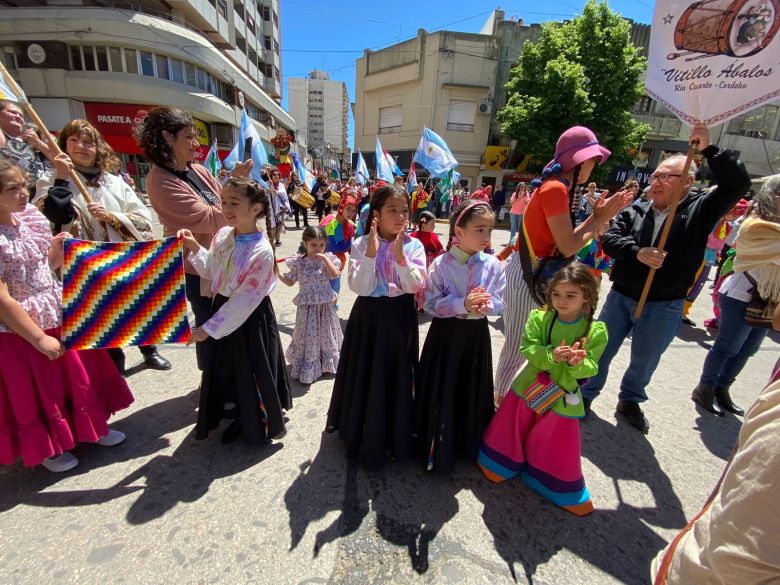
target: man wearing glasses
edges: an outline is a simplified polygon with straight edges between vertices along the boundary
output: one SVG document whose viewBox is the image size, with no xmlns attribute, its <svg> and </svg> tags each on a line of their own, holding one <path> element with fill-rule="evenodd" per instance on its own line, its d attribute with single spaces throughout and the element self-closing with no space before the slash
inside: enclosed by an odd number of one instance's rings
<svg viewBox="0 0 780 585">
<path fill-rule="evenodd" d="M 652 175 L 647 201 L 638 201 L 620 213 L 602 239 L 604 251 L 616 261 L 610 275 L 613 285 L 598 319 L 607 323 L 609 342 L 599 362 L 598 373 L 581 388 L 587 410 L 605 385 L 610 364 L 627 336 L 632 333 L 630 363 L 622 378 L 615 416 L 644 433 L 649 432 L 649 424 L 640 406 L 647 398 L 646 389 L 662 355 L 676 335 L 682 322 L 683 303 L 703 258 L 708 235 L 728 210 L 735 205 L 750 186 L 750 179 L 743 165 L 730 150 L 721 151 L 709 142 L 709 131 L 704 125 L 695 125 L 692 130 L 690 141 L 702 152 L 715 176 L 717 187 L 701 193 L 690 192 L 696 170 L 692 164 L 688 176 L 682 177 L 685 155 L 675 155 L 663 161 Z M 684 186 L 664 252 L 657 247 L 662 228 L 669 215 L 673 195 L 681 180 Z M 636 319 L 634 313 L 651 267 L 657 270 L 641 317 Z"/>
</svg>

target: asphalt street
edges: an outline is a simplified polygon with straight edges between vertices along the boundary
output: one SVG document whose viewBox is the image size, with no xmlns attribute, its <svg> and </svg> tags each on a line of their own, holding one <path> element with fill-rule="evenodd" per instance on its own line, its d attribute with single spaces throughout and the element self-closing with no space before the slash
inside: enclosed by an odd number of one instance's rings
<svg viewBox="0 0 780 585">
<path fill-rule="evenodd" d="M 81 585 L 115 583 L 239 584 L 530 583 L 541 585 L 568 584 L 649 583 L 649 561 L 701 506 L 718 478 L 738 436 L 740 419 L 730 415 L 720 419 L 695 408 L 690 396 L 713 336 L 700 327 L 684 327 L 663 358 L 650 386 L 645 411 L 652 426 L 648 437 L 616 422 L 613 416 L 620 376 L 629 358 L 628 341 L 614 361 L 606 390 L 593 406 L 593 415 L 582 427 L 584 473 L 597 511 L 582 519 L 549 505 L 517 481 L 495 486 L 486 480 L 473 463 L 462 461 L 449 477 L 430 476 L 415 462 L 392 462 L 380 472 L 369 473 L 347 462 L 338 436 L 323 433 L 334 376 L 329 376 L 308 387 L 293 383 L 294 407 L 289 413 L 288 435 L 281 441 L 264 447 L 220 444 L 218 431 L 207 441 L 193 440 L 199 378 L 192 347 L 164 346 L 161 351 L 175 366 L 168 372 L 145 371 L 139 351 L 128 349 L 129 383 L 137 401 L 114 418 L 112 426 L 128 434 L 126 443 L 113 448 L 82 444 L 74 451 L 81 463 L 74 471 L 58 475 L 17 465 L 0 469 L 0 583 L 28 584 L 77 583 Z M 765 384 L 779 351 L 776 338 L 767 340 L 742 374 L 732 393 L 736 403 L 747 407 Z M 294 290 L 280 283 L 271 295 L 286 349 L 295 321 Z M 297 246 L 300 233 L 290 220 L 278 255 L 290 255 Z M 503 344 L 502 319 L 490 318 L 494 365 Z M 338 312 L 344 326 L 355 298 L 344 282 Z M 711 299 L 703 293 L 691 315 L 699 324 L 711 313 Z M 508 231 L 498 229 L 494 241 L 503 245 L 508 239 Z M 421 343 L 430 319 L 420 317 Z"/>
</svg>

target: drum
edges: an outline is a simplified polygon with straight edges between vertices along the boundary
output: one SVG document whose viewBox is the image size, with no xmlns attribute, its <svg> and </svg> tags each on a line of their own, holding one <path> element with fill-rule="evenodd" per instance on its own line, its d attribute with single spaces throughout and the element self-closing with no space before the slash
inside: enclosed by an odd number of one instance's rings
<svg viewBox="0 0 780 585">
<path fill-rule="evenodd" d="M 292 199 L 299 205 L 307 209 L 311 208 L 314 205 L 315 201 L 314 197 L 305 189 L 301 188 L 296 190 L 294 194 L 292 195 Z"/>
<path fill-rule="evenodd" d="M 714 55 L 725 55 L 735 57 L 745 57 L 756 54 L 769 45 L 780 27 L 780 0 L 702 0 L 689 5 L 680 18 L 675 28 L 674 41 L 677 50 Z M 673 59 L 683 55 L 673 53 L 667 57 Z"/>
<path fill-rule="evenodd" d="M 327 200 L 326 200 L 328 205 L 333 206 L 337 206 L 341 203 L 341 198 L 339 194 L 334 191 L 331 191 L 331 192 Z"/>
</svg>

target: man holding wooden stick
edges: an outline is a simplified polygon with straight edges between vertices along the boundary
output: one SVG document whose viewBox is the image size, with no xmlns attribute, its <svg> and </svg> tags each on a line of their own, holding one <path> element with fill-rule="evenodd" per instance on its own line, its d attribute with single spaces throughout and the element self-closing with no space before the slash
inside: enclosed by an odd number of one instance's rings
<svg viewBox="0 0 780 585">
<path fill-rule="evenodd" d="M 649 424 L 639 404 L 647 400 L 646 388 L 662 356 L 681 326 L 684 300 L 703 258 L 708 235 L 723 216 L 746 192 L 750 185 L 750 179 L 743 165 L 730 150 L 721 151 L 709 142 L 709 131 L 704 125 L 695 125 L 689 142 L 703 154 L 715 176 L 717 187 L 700 194 L 688 193 L 694 181 L 695 168 L 689 159 L 693 154 L 672 156 L 661 163 L 652 175 L 648 201 L 638 201 L 620 213 L 601 241 L 605 252 L 616 260 L 610 276 L 614 283 L 598 319 L 606 323 L 609 333 L 609 342 L 599 362 L 598 373 L 581 388 L 587 409 L 606 384 L 610 364 L 628 335 L 632 334 L 630 363 L 622 378 L 615 416 L 644 433 L 649 432 Z M 649 275 L 651 279 L 643 309 L 636 311 Z M 663 245 L 662 231 L 668 231 L 668 238 Z M 670 223 L 669 230 L 663 230 L 666 223 Z"/>
</svg>

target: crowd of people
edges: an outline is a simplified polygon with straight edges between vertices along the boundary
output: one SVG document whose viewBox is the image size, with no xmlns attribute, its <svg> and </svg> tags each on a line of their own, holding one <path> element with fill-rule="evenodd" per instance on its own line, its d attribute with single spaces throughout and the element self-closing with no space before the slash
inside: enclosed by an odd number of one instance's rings
<svg viewBox="0 0 780 585">
<path fill-rule="evenodd" d="M 138 143 L 152 166 L 145 183 L 148 199 L 166 235 L 180 238 L 185 249 L 186 295 L 195 317 L 191 340 L 202 375 L 195 438 L 204 440 L 227 419 L 220 440 L 265 444 L 286 435 L 286 412 L 292 408 L 291 378 L 310 385 L 327 373 L 336 374 L 325 428 L 346 443 L 346 456 L 378 470 L 390 459 L 416 459 L 425 470 L 447 475 L 459 459 L 476 462 L 488 480 L 498 482 L 517 477 L 542 497 L 578 516 L 594 510 L 580 461 L 580 427 L 607 382 L 613 360 L 627 336 L 631 335 L 630 363 L 622 374 L 615 416 L 645 434 L 651 426 L 641 407 L 661 358 L 682 325 L 686 302 L 706 266 L 717 266 L 717 335 L 691 399 L 711 414 L 744 413 L 731 399 L 729 388 L 766 336 L 780 292 L 780 176 L 772 176 L 750 203 L 743 199 L 751 180 L 734 153 L 711 145 L 707 127 L 695 125 L 690 138 L 715 176 L 711 188 L 694 189 L 695 167 L 686 172 L 686 156 L 670 156 L 655 169 L 643 196 L 636 181 L 613 193 L 598 189 L 589 177 L 611 154 L 589 129 L 578 125 L 561 134 L 553 157 L 538 180 L 518 186 L 508 199 L 486 187 L 469 194 L 460 188 L 437 194 L 427 183 L 332 181 L 321 172 L 310 192 L 297 176 L 273 167 L 261 170 L 266 187 L 251 179 L 251 160 L 216 178 L 195 161 L 197 140 L 192 116 L 176 107 L 151 109 L 135 130 Z M 59 473 L 79 463 L 69 451 L 78 443 L 119 444 L 125 436 L 107 427 L 108 417 L 132 403 L 121 350 L 68 351 L 60 342 L 62 288 L 57 276 L 66 237 L 103 241 L 138 241 L 152 239 L 152 213 L 119 173 L 119 160 L 94 126 L 84 120 L 72 120 L 58 134 L 59 153 L 24 125 L 23 113 L 13 101 L 0 106 L 0 464 L 40 465 Z M 290 346 L 284 350 L 270 295 L 278 283 L 298 287 L 295 326 Z M 302 230 L 299 250 L 280 260 L 275 253 L 290 215 Z M 337 316 L 342 272 L 356 297 L 343 333 Z M 503 315 L 504 342 L 495 371 L 487 317 Z M 501 251 L 493 243 L 493 227 L 506 206 L 510 215 L 511 242 Z M 154 345 L 139 348 L 150 368 L 172 367 Z M 609 272 L 612 285 L 602 309 L 598 310 L 601 273 Z M 418 312 L 434 318 L 420 351 Z M 438 215 L 449 217 L 446 244 L 434 232 Z M 636 312 L 650 271 L 655 275 L 640 313 Z M 89 203 L 72 182 L 74 172 L 88 188 Z M 658 246 L 663 227 L 669 232 L 665 247 Z"/>
</svg>

